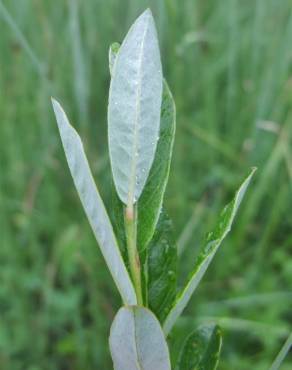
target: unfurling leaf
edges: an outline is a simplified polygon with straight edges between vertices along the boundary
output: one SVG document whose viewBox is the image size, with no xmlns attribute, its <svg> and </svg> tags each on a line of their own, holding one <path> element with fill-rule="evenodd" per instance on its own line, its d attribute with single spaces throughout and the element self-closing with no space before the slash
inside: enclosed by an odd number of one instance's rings
<svg viewBox="0 0 292 370">
<path fill-rule="evenodd" d="M 124 263 L 109 219 L 105 208 L 94 181 L 83 147 L 81 140 L 78 134 L 70 124 L 65 113 L 58 102 L 53 99 L 52 102 L 68 164 L 77 190 L 84 209 L 99 245 L 108 267 L 125 304 L 132 305 L 137 303 L 136 295 L 130 278 Z"/>
<path fill-rule="evenodd" d="M 115 370 L 171 370 L 168 348 L 164 337 L 163 332 L 158 321 L 151 311 L 143 307 L 123 307 L 118 312 L 112 324 L 109 341 L 111 353 Z"/>
<path fill-rule="evenodd" d="M 190 278 L 186 286 L 179 294 L 163 325 L 165 335 L 168 335 L 175 322 L 185 308 L 213 258 L 221 243 L 231 229 L 236 213 L 246 191 L 252 177 L 256 169 L 253 168 L 236 193 L 234 198 L 223 210 L 220 216 L 214 231 L 208 234 L 204 245 L 195 262 L 195 266 L 193 270 Z"/>
<path fill-rule="evenodd" d="M 117 55 L 118 52 L 120 48 L 120 44 L 116 42 L 112 44 L 111 43 L 109 50 L 109 64 L 110 74 L 112 75 L 113 70 L 115 62 Z"/>
<path fill-rule="evenodd" d="M 202 325 L 189 336 L 186 340 L 181 351 L 176 368 L 175 370 L 216 370 L 218 365 L 221 350 L 222 342 L 222 337 L 220 328 L 216 325 L 212 324 Z"/>
<path fill-rule="evenodd" d="M 154 21 L 150 10 L 147 10 L 138 18 L 131 28 L 120 48 L 113 66 L 109 97 L 108 117 L 109 133 L 109 149 L 114 182 L 118 194 L 123 204 L 132 205 L 138 200 L 145 185 L 155 154 L 159 132 L 162 91 L 162 70 L 157 36 Z"/>
</svg>

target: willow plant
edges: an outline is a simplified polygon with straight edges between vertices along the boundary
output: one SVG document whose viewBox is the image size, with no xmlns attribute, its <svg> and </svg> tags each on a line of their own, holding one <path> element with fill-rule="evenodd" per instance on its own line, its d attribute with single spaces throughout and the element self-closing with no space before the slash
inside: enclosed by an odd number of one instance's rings
<svg viewBox="0 0 292 370">
<path fill-rule="evenodd" d="M 255 169 L 252 169 L 235 194 L 234 198 L 223 210 L 213 232 L 209 232 L 194 263 L 194 267 L 188 280 L 182 289 L 177 287 L 177 251 L 172 232 L 172 224 L 163 207 L 163 200 L 169 174 L 176 125 L 174 100 L 167 84 L 163 77 L 157 34 L 151 10 L 146 10 L 133 24 L 121 45 L 114 43 L 109 49 L 109 68 L 111 76 L 108 110 L 108 140 L 113 183 L 113 208 L 114 220 L 111 222 L 93 178 L 79 135 L 71 125 L 59 103 L 53 99 L 53 106 L 66 156 L 73 179 L 84 209 L 110 272 L 121 296 L 123 306 L 118 312 L 112 324 L 109 339 L 110 349 L 115 370 L 170 370 L 171 366 L 167 337 L 192 296 L 221 243 L 231 228 L 236 213 L 248 186 Z M 215 324 L 208 324 L 198 328 L 187 337 L 174 368 L 178 370 L 203 369 L 217 369 L 222 341 L 220 328 Z"/>
</svg>

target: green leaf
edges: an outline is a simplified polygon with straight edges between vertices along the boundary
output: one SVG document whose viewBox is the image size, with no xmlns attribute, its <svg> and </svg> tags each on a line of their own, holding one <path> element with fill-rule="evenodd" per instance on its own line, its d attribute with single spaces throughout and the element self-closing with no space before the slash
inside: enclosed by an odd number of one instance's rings
<svg viewBox="0 0 292 370">
<path fill-rule="evenodd" d="M 168 180 L 174 142 L 176 123 L 176 114 L 175 103 L 170 90 L 166 81 L 164 79 L 163 84 L 163 91 L 161 109 L 159 139 L 154 160 L 145 186 L 138 203 L 138 247 L 141 252 L 145 248 L 152 238 L 157 224 L 163 201 L 165 191 Z M 117 229 L 121 239 L 125 241 L 122 230 L 121 225 L 123 226 L 122 203 L 117 200 L 117 196 L 113 193 L 113 202 L 115 210 L 114 215 L 116 215 L 115 219 L 118 225 Z M 113 68 L 120 45 L 114 42 L 110 47 L 109 56 L 109 66 L 110 72 L 112 75 Z"/>
<path fill-rule="evenodd" d="M 70 124 L 65 113 L 58 102 L 52 98 L 53 106 L 68 164 L 78 193 L 84 209 L 108 267 L 125 304 L 132 305 L 137 304 L 136 295 L 130 278 L 124 263 L 109 219 L 105 208 L 94 181 L 84 150 L 81 140 L 78 134 Z"/>
<path fill-rule="evenodd" d="M 220 216 L 214 231 L 208 234 L 204 245 L 195 262 L 195 266 L 193 270 L 190 278 L 186 286 L 179 294 L 174 305 L 170 311 L 164 323 L 163 327 L 165 335 L 168 335 L 175 322 L 185 308 L 213 258 L 221 243 L 231 229 L 235 216 L 252 177 L 256 169 L 253 168 L 236 193 L 234 198 L 223 210 Z"/>
<path fill-rule="evenodd" d="M 176 117 L 175 104 L 172 95 L 166 81 L 164 79 L 163 94 L 161 109 L 161 119 L 159 137 L 154 161 L 146 184 L 138 203 L 138 244 L 139 250 L 143 250 L 150 241 L 154 233 L 159 217 L 168 180 L 172 155 L 176 124 L 175 115 Z"/>
<path fill-rule="evenodd" d="M 161 222 L 155 237 L 149 248 L 150 252 L 150 262 L 149 271 L 145 264 L 147 257 L 146 247 L 152 238 L 160 215 L 164 194 L 168 179 L 172 153 L 175 131 L 175 104 L 169 88 L 164 79 L 161 115 L 160 133 L 155 156 L 146 185 L 138 202 L 138 247 L 140 254 L 140 258 L 144 268 L 143 275 L 144 288 L 147 283 L 146 275 L 149 275 L 149 279 L 148 289 L 150 293 L 149 300 L 150 307 L 161 321 L 165 318 L 176 294 L 176 247 L 172 235 L 167 236 L 163 229 L 167 229 L 171 234 L 171 221 L 164 218 Z M 112 203 L 113 213 L 114 227 L 124 259 L 128 267 L 128 260 L 124 227 L 123 204 L 118 197 L 114 188 L 113 189 Z M 110 72 L 112 73 L 113 67 L 119 48 L 119 44 L 115 43 L 111 45 L 109 55 L 109 62 Z M 160 273 L 153 257 L 162 258 L 164 252 L 167 256 L 167 261 Z M 166 244 L 158 245 L 159 237 L 164 238 Z M 148 294 L 147 289 L 144 289 L 143 294 L 146 303 Z"/>
<path fill-rule="evenodd" d="M 164 212 L 162 212 L 153 238 L 149 245 L 148 250 L 148 303 L 150 308 L 158 318 L 160 322 L 163 322 L 175 300 L 177 285 L 177 250 L 172 228 L 172 222 Z"/>
<path fill-rule="evenodd" d="M 216 370 L 218 365 L 222 344 L 222 338 L 221 331 L 218 325 L 210 324 L 208 325 L 204 325 L 200 327 L 191 334 L 186 340 L 184 344 L 177 363 L 176 370 Z"/>
<path fill-rule="evenodd" d="M 111 353 L 115 370 L 170 370 L 171 368 L 168 349 L 166 341 L 164 337 L 163 332 L 158 321 L 151 311 L 143 307 L 123 307 L 118 312 L 112 325 L 109 340 Z"/>
<path fill-rule="evenodd" d="M 146 184 L 138 203 L 138 233 L 137 235 L 139 252 L 144 250 L 153 236 L 158 220 L 168 179 L 173 147 L 175 131 L 175 105 L 170 90 L 165 80 L 164 82 L 163 99 L 162 104 L 160 134 L 154 161 Z M 119 225 L 118 229 L 122 239 L 126 238 L 122 236 L 123 232 L 120 226 L 123 225 L 123 204 L 113 192 L 113 200 L 115 211 L 115 217 Z"/>
<path fill-rule="evenodd" d="M 109 98 L 108 116 L 109 150 L 114 182 L 118 195 L 123 203 L 131 206 L 138 200 L 145 185 L 155 154 L 160 123 L 160 114 L 162 95 L 162 71 L 158 41 L 154 21 L 150 10 L 146 10 L 136 21 L 129 31 L 117 54 L 113 67 Z"/>
<path fill-rule="evenodd" d="M 127 243 L 125 230 L 124 219 L 124 206 L 120 199 L 119 198 L 115 189 L 114 184 L 112 184 L 111 199 L 111 208 L 112 212 L 111 212 L 114 230 L 117 237 L 118 243 L 123 257 L 127 267 L 129 267 L 128 255 L 127 248 Z"/>
<path fill-rule="evenodd" d="M 127 243 L 125 231 L 124 218 L 124 206 L 117 193 L 114 185 L 112 182 L 112 192 L 111 190 L 112 196 L 112 211 L 113 227 L 118 240 L 119 246 L 128 271 L 130 272 L 128 256 L 127 247 Z M 115 61 L 120 48 L 120 44 L 116 42 L 110 45 L 109 52 L 109 67 L 111 78 L 112 76 Z"/>
<path fill-rule="evenodd" d="M 165 189 L 167 184 L 171 160 L 175 131 L 175 107 L 174 102 L 166 81 L 164 81 L 163 100 L 161 110 L 161 115 L 160 138 L 158 142 L 155 157 L 146 185 L 138 202 L 138 222 L 137 243 L 141 262 L 144 270 L 148 268 L 144 266 L 147 259 L 147 252 L 146 248 L 152 238 L 160 215 Z M 126 238 L 124 228 L 124 207 L 113 186 L 112 194 L 113 222 L 115 232 L 117 236 L 120 248 L 125 262 L 128 268 L 128 260 L 126 242 Z M 145 270 L 142 277 L 145 286 L 147 279 L 145 275 Z M 145 288 L 143 294 L 147 303 L 147 292 Z M 160 318 L 164 317 L 159 315 Z"/>
</svg>

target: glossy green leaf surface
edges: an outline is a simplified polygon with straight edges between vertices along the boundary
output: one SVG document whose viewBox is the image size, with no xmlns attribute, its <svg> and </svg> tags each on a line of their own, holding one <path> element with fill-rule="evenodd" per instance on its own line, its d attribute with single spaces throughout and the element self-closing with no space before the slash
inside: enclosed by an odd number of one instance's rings
<svg viewBox="0 0 292 370">
<path fill-rule="evenodd" d="M 174 305 L 168 315 L 163 325 L 163 328 L 166 335 L 170 332 L 175 322 L 182 312 L 188 303 L 191 297 L 206 271 L 216 252 L 224 239 L 231 229 L 236 213 L 246 191 L 252 177 L 256 169 L 253 168 L 236 193 L 234 198 L 223 210 L 213 232 L 208 233 L 206 240 L 195 262 L 195 266 L 193 270 L 186 286 L 179 294 Z"/>
<path fill-rule="evenodd" d="M 159 217 L 163 201 L 165 191 L 168 180 L 172 155 L 175 132 L 176 120 L 176 113 L 175 104 L 171 93 L 166 81 L 164 79 L 163 92 L 163 96 L 162 100 L 159 139 L 153 164 L 151 168 L 147 182 L 138 203 L 138 245 L 140 250 L 143 250 L 147 245 L 153 236 Z"/>
<path fill-rule="evenodd" d="M 221 331 L 218 325 L 210 324 L 201 326 L 190 335 L 186 340 L 184 344 L 177 363 L 176 370 L 216 370 L 218 365 L 221 350 L 222 342 L 222 338 Z"/>
<path fill-rule="evenodd" d="M 95 183 L 87 160 L 81 140 L 78 134 L 70 124 L 65 113 L 57 101 L 52 100 L 54 110 L 58 125 L 59 130 L 65 153 L 72 177 L 84 209 L 108 267 L 125 304 L 132 305 L 137 303 L 136 295 L 130 278 L 124 263 L 114 234 L 113 229 L 102 200 L 100 196 Z"/>
<path fill-rule="evenodd" d="M 114 182 L 119 197 L 124 204 L 132 205 L 138 200 L 147 180 L 154 157 L 156 149 L 160 123 L 160 114 L 162 95 L 162 69 L 157 34 L 151 11 L 147 9 L 136 21 L 130 29 L 117 54 L 113 67 L 109 96 L 108 119 L 109 150 Z"/>
<path fill-rule="evenodd" d="M 171 370 L 168 347 L 161 328 L 158 321 L 151 311 L 143 307 L 124 307 L 119 310 L 112 324 L 109 341 L 110 345 L 110 349 L 114 365 L 115 370 Z"/>
<path fill-rule="evenodd" d="M 176 298 L 177 280 L 177 250 L 172 228 L 172 223 L 163 210 L 160 216 L 155 233 L 148 247 L 148 303 L 150 308 L 158 318 L 160 322 L 163 322 Z"/>
<path fill-rule="evenodd" d="M 112 183 L 111 200 L 111 207 L 112 213 L 113 227 L 118 240 L 118 243 L 120 247 L 120 249 L 127 266 L 128 266 L 127 243 L 125 231 L 124 218 L 124 206 L 117 194 L 114 186 Z"/>
</svg>

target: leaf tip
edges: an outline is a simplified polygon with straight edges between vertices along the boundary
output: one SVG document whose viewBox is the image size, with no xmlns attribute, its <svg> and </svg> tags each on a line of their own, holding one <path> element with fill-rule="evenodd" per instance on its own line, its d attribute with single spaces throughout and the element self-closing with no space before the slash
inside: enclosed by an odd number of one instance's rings
<svg viewBox="0 0 292 370">
<path fill-rule="evenodd" d="M 153 16 L 152 12 L 150 8 L 148 8 L 141 14 L 147 16 L 151 16 L 152 17 Z"/>
<path fill-rule="evenodd" d="M 254 166 L 250 168 L 250 171 L 247 177 L 245 182 L 248 182 L 248 184 L 251 180 L 253 176 L 257 170 L 257 167 Z"/>
<path fill-rule="evenodd" d="M 57 115 L 57 112 L 62 110 L 61 107 L 60 103 L 53 97 L 51 95 L 51 101 L 55 115 Z"/>
<path fill-rule="evenodd" d="M 58 127 L 60 131 L 62 127 L 71 126 L 68 121 L 66 114 L 60 103 L 55 99 L 52 96 L 51 98 L 52 104 Z"/>
<path fill-rule="evenodd" d="M 148 8 L 138 17 L 137 22 L 138 20 L 140 21 L 144 21 L 144 19 L 146 23 L 152 22 L 150 23 L 155 23 L 154 20 L 153 14 L 150 8 Z"/>
</svg>

